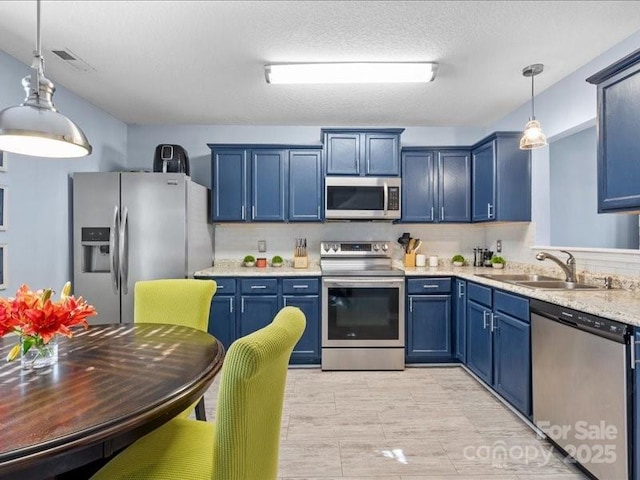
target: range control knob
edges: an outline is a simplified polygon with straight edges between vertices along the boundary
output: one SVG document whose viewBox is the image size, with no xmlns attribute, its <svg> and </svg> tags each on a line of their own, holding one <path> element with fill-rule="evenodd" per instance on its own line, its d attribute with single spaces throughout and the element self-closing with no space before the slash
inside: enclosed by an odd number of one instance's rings
<svg viewBox="0 0 640 480">
<path fill-rule="evenodd" d="M 337 252 L 338 252 L 340 248 L 339 244 L 335 243 L 334 245 L 333 243 L 333 250 Z"/>
<path fill-rule="evenodd" d="M 385 243 L 381 245 L 383 246 L 381 247 L 384 252 L 388 251 L 388 244 Z"/>
<path fill-rule="evenodd" d="M 374 244 L 373 245 L 373 249 L 375 252 L 379 251 L 380 247 L 380 245 L 376 243 Z"/>
<path fill-rule="evenodd" d="M 324 243 L 323 242 L 322 247 L 325 252 L 328 252 L 330 249 L 330 245 L 326 243 Z"/>
</svg>

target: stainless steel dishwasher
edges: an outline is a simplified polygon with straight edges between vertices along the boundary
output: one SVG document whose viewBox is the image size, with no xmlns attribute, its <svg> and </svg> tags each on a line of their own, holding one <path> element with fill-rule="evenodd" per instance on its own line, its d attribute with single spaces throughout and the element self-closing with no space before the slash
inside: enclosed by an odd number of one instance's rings
<svg viewBox="0 0 640 480">
<path fill-rule="evenodd" d="M 628 480 L 631 471 L 629 458 L 631 406 L 630 400 L 632 355 L 630 347 L 630 327 L 621 323 L 533 299 L 530 301 L 531 315 L 533 420 L 549 439 L 572 457 L 595 477 L 601 480 Z"/>
</svg>

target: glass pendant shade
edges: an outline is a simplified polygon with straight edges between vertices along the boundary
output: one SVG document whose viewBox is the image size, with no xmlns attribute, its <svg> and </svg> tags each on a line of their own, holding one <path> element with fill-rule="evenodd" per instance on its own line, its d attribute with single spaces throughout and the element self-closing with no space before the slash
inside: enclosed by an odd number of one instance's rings
<svg viewBox="0 0 640 480">
<path fill-rule="evenodd" d="M 531 118 L 526 125 L 522 136 L 520 140 L 519 148 L 523 150 L 528 150 L 543 147 L 547 145 L 547 141 L 546 137 L 542 131 L 540 124 L 535 118 Z"/>
<path fill-rule="evenodd" d="M 37 48 L 32 66 L 32 74 L 21 81 L 26 93 L 26 99 L 20 106 L 10 107 L 0 111 L 0 150 L 8 152 L 41 157 L 62 158 L 69 158 L 85 156 L 92 152 L 92 148 L 82 130 L 72 121 L 56 110 L 52 99 L 55 88 L 52 82 L 44 76 L 43 60 L 40 51 L 40 0 L 38 1 L 37 36 Z"/>
</svg>

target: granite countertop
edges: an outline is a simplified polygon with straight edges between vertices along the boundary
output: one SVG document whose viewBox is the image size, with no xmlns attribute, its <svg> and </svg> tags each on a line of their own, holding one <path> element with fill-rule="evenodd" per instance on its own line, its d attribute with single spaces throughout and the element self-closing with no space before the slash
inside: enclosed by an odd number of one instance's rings
<svg viewBox="0 0 640 480">
<path fill-rule="evenodd" d="M 406 276 L 452 276 L 518 294 L 527 297 L 541 300 L 640 327 L 640 292 L 622 289 L 593 289 L 573 291 L 559 291 L 541 290 L 523 287 L 508 283 L 477 276 L 477 274 L 489 273 L 495 275 L 520 273 L 515 269 L 502 270 L 478 267 L 456 267 L 448 265 L 441 265 L 437 267 L 403 267 Z M 322 276 L 319 263 L 310 261 L 309 268 L 303 269 L 294 269 L 288 261 L 284 267 L 272 268 L 243 267 L 240 261 L 224 261 L 216 261 L 215 266 L 195 272 L 195 277 L 280 277 L 303 276 Z"/>
</svg>

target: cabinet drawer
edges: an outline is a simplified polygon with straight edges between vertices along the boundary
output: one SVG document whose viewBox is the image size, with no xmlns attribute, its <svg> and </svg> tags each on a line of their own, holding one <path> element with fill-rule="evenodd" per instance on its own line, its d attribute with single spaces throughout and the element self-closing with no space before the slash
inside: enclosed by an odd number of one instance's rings
<svg viewBox="0 0 640 480">
<path fill-rule="evenodd" d="M 496 290 L 494 294 L 494 308 L 496 312 L 504 313 L 528 323 L 529 321 L 529 301 L 525 298 L 502 291 Z"/>
<path fill-rule="evenodd" d="M 468 299 L 491 308 L 492 306 L 492 288 L 484 286 L 469 282 L 468 281 L 467 290 L 467 297 Z"/>
<path fill-rule="evenodd" d="M 235 294 L 236 290 L 236 283 L 235 279 L 231 278 L 213 278 L 217 285 L 217 287 L 215 295 L 220 295 Z"/>
<path fill-rule="evenodd" d="M 451 278 L 448 277 L 444 278 L 416 278 L 408 279 L 407 284 L 407 294 L 421 294 L 450 293 L 451 289 Z"/>
<path fill-rule="evenodd" d="M 283 294 L 305 294 L 303 295 L 317 294 L 319 290 L 319 280 L 316 278 L 302 278 L 296 279 L 290 278 L 292 279 L 283 279 L 282 282 L 283 290 Z"/>
<path fill-rule="evenodd" d="M 277 279 L 273 278 L 268 278 L 266 279 L 244 279 L 240 280 L 241 284 L 240 288 L 242 294 L 252 294 L 256 295 L 265 294 L 277 294 Z"/>
</svg>

